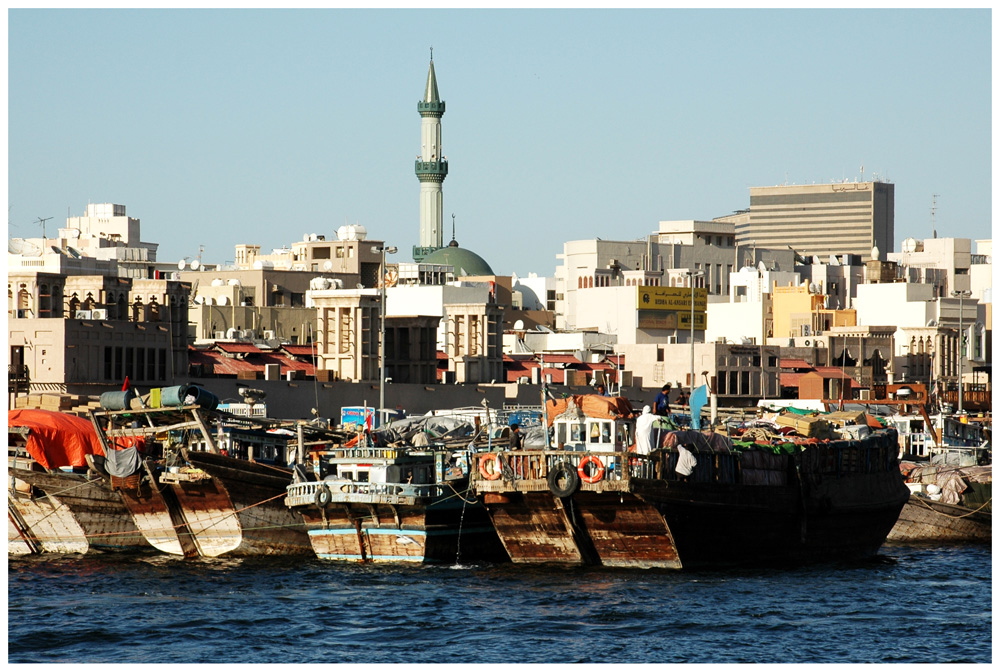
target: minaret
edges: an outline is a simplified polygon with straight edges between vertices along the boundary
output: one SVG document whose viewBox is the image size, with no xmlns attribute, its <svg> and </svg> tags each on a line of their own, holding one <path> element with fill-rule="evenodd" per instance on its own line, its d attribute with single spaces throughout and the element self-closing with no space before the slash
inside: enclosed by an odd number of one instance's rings
<svg viewBox="0 0 1000 672">
<path fill-rule="evenodd" d="M 433 61 L 433 51 L 431 48 L 431 57 L 424 98 L 418 104 L 418 111 L 421 117 L 421 153 L 415 163 L 415 172 L 420 182 L 420 223 L 419 244 L 413 248 L 413 260 L 418 262 L 434 251 L 443 247 L 442 214 L 443 208 L 442 185 L 448 171 L 448 163 L 441 153 L 441 118 L 445 112 L 445 102 L 440 100 Z"/>
</svg>

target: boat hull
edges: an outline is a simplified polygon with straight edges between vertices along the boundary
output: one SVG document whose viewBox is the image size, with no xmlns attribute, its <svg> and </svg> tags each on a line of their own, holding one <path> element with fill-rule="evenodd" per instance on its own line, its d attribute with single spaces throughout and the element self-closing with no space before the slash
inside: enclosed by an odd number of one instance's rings
<svg viewBox="0 0 1000 672">
<path fill-rule="evenodd" d="M 449 488 L 446 494 L 434 497 L 416 497 L 388 494 L 358 494 L 356 486 L 346 486 L 351 492 L 344 494 L 334 484 L 330 503 L 322 508 L 312 503 L 291 506 L 304 522 L 312 548 L 318 558 L 337 561 L 381 563 L 453 563 L 487 561 L 507 561 L 508 557 L 482 504 L 465 501 Z M 302 497 L 310 501 L 319 483 L 297 485 Z"/>
<path fill-rule="evenodd" d="M 657 510 L 628 492 L 581 491 L 571 497 L 559 498 L 546 491 L 540 491 L 500 495 L 489 493 L 484 495 L 484 500 L 498 534 L 512 561 L 521 564 L 563 564 L 578 565 L 591 564 L 616 567 L 659 568 L 681 568 L 681 563 L 671 531 Z"/>
<path fill-rule="evenodd" d="M 120 495 L 111 489 L 103 479 L 91 479 L 87 475 L 61 472 L 41 472 L 10 468 L 10 475 L 47 494 L 59 495 L 57 501 L 73 517 L 85 536 L 87 550 L 132 551 L 153 550 L 136 526 Z"/>
<path fill-rule="evenodd" d="M 888 541 L 895 542 L 924 543 L 953 542 L 992 543 L 992 513 L 984 513 L 962 506 L 943 503 L 912 495 L 911 496 L 888 536 Z"/>
<path fill-rule="evenodd" d="M 283 500 L 292 477 L 289 470 L 214 454 L 184 450 L 183 455 L 191 465 L 204 471 L 211 479 L 176 484 L 171 486 L 181 505 L 185 518 L 202 556 L 310 555 L 313 551 L 302 521 L 286 507 Z"/>
<path fill-rule="evenodd" d="M 50 495 L 34 499 L 27 494 L 9 491 L 8 496 L 9 521 L 8 550 L 9 554 L 19 555 L 37 552 L 45 553 L 84 554 L 90 549 L 86 534 L 70 510 L 55 497 Z"/>
</svg>

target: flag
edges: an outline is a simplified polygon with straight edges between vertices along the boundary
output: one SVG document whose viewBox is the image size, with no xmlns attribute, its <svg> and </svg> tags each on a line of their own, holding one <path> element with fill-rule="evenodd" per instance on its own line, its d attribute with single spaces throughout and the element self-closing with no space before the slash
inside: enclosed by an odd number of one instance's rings
<svg viewBox="0 0 1000 672">
<path fill-rule="evenodd" d="M 691 427 L 694 429 L 701 429 L 701 409 L 708 401 L 708 390 L 707 386 L 703 385 L 694 389 L 689 398 L 689 404 L 691 411 Z"/>
<path fill-rule="evenodd" d="M 122 388 L 122 392 L 127 392 L 130 387 L 130 384 L 128 376 L 126 374 Z"/>
</svg>

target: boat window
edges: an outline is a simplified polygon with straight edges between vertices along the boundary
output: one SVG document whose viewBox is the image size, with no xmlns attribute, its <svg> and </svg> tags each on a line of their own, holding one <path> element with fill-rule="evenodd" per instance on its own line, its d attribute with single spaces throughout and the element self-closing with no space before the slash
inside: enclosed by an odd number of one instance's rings
<svg viewBox="0 0 1000 672">
<path fill-rule="evenodd" d="M 354 480 L 361 483 L 365 483 L 369 482 L 369 471 L 365 470 L 358 470 L 357 476 Z"/>
<path fill-rule="evenodd" d="M 570 441 L 573 442 L 582 442 L 583 440 L 584 426 L 577 424 L 573 424 L 575 425 L 570 425 L 570 434 L 571 432 Z"/>
<path fill-rule="evenodd" d="M 604 443 L 606 444 L 611 442 L 611 422 L 595 422 L 590 425 L 589 443 Z"/>
<path fill-rule="evenodd" d="M 556 425 L 556 445 L 560 447 L 564 446 L 566 442 L 566 425 L 561 423 Z"/>
<path fill-rule="evenodd" d="M 618 427 L 616 442 L 616 446 L 625 447 L 631 446 L 633 442 L 631 437 L 630 426 L 621 423 Z"/>
</svg>

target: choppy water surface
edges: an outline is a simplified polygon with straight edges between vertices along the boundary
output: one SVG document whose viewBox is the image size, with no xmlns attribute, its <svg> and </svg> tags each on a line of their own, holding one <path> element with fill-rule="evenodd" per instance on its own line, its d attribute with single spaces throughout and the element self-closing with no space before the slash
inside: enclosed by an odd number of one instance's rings
<svg viewBox="0 0 1000 672">
<path fill-rule="evenodd" d="M 532 568 L 510 565 L 399 567 L 330 564 L 319 560 L 259 559 L 189 561 L 158 555 L 47 556 L 8 560 L 8 663 L 576 663 L 771 663 L 992 662 L 991 548 L 974 546 L 926 547 L 887 545 L 874 561 L 777 570 L 680 571 Z"/>
</svg>

